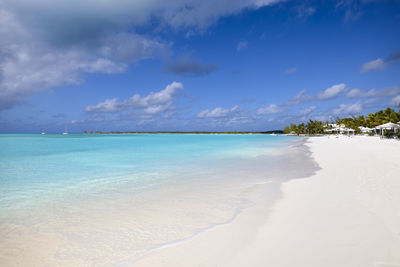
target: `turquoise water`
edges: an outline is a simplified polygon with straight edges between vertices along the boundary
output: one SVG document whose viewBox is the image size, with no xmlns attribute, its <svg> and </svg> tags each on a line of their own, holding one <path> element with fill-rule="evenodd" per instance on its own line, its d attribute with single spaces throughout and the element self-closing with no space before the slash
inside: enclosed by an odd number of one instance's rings
<svg viewBox="0 0 400 267">
<path fill-rule="evenodd" d="M 27 197 L 68 186 L 77 186 L 89 181 L 93 182 L 107 179 L 111 182 L 129 174 L 132 179 L 145 184 L 147 178 L 149 183 L 160 182 L 164 179 L 162 171 L 177 169 L 191 165 L 205 164 L 205 161 L 213 161 L 236 156 L 245 156 L 249 153 L 254 153 L 281 146 L 291 138 L 279 136 L 255 135 L 196 135 L 156 134 L 104 135 L 48 135 L 21 134 L 17 135 L 0 135 L 0 207 L 9 205 L 8 201 L 30 201 Z M 149 174 L 155 174 L 154 177 L 149 178 Z"/>
<path fill-rule="evenodd" d="M 15 252 L 28 258 L 39 248 L 25 246 L 26 241 L 43 244 L 40 254 L 48 250 L 48 255 L 39 259 L 39 265 L 83 265 L 107 262 L 111 264 L 133 258 L 170 242 L 181 240 L 210 227 L 232 220 L 238 211 L 251 204 L 241 193 L 249 185 L 282 175 L 280 164 L 286 160 L 280 159 L 280 152 L 289 148 L 299 138 L 293 137 L 261 135 L 216 135 L 160 134 L 92 135 L 71 134 L 67 135 L 1 134 L 0 142 L 0 251 L 7 251 L 7 257 L 0 256 L 0 262 L 9 265 Z M 101 250 L 113 251 L 110 258 L 97 258 Z"/>
</svg>

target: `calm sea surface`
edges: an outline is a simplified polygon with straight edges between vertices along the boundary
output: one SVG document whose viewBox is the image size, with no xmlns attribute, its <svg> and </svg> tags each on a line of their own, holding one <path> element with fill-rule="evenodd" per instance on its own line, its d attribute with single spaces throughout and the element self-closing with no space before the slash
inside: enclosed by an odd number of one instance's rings
<svg viewBox="0 0 400 267">
<path fill-rule="evenodd" d="M 246 186 L 279 176 L 280 157 L 300 139 L 295 137 L 260 135 L 131 134 L 121 135 L 74 135 L 0 134 L 0 252 L 0 264 L 18 265 L 14 258 L 18 253 L 38 265 L 101 264 L 115 264 L 139 256 L 156 247 L 188 237 L 202 230 L 231 220 L 237 212 L 250 205 L 250 201 L 239 194 Z M 108 251 L 104 257 L 99 257 L 99 251 Z M 36 246 L 26 246 L 27 242 L 34 242 Z"/>
</svg>

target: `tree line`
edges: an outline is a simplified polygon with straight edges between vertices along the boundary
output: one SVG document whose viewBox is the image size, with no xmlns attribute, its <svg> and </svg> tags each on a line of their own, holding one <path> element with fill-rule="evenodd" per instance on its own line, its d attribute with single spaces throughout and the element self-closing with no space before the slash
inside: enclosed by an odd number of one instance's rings
<svg viewBox="0 0 400 267">
<path fill-rule="evenodd" d="M 389 122 L 396 123 L 400 121 L 400 109 L 397 113 L 394 109 L 388 108 L 387 109 L 368 114 L 366 117 L 363 115 L 344 118 L 337 118 L 331 122 L 324 122 L 310 119 L 307 123 L 295 124 L 291 124 L 288 126 L 284 127 L 283 131 L 287 134 L 293 132 L 297 134 L 323 134 L 325 129 L 327 129 L 327 124 L 331 123 L 335 123 L 338 125 L 343 125 L 348 128 L 354 129 L 356 133 L 360 133 L 359 127 L 364 127 L 373 128 L 379 125 L 384 124 Z"/>
</svg>

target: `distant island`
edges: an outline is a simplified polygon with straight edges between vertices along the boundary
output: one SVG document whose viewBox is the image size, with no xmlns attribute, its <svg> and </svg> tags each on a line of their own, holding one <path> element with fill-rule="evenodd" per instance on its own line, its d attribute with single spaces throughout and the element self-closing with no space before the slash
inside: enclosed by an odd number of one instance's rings
<svg viewBox="0 0 400 267">
<path fill-rule="evenodd" d="M 258 132 L 244 131 L 223 131 L 225 132 L 217 131 L 166 131 L 112 131 L 108 132 L 98 131 L 84 131 L 84 134 L 283 134 L 283 130 L 273 130 L 271 131 L 262 131 Z"/>
</svg>

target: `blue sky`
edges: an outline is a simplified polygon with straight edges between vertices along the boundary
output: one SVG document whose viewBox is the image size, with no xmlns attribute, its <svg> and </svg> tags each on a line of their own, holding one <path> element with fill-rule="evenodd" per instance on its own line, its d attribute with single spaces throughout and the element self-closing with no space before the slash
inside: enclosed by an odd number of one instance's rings
<svg viewBox="0 0 400 267">
<path fill-rule="evenodd" d="M 124 1 L 98 1 L 2 0 L 0 6 L 0 132 L 61 132 L 66 126 L 71 133 L 86 130 L 245 130 L 254 131 L 280 129 L 291 122 L 298 123 L 310 119 L 331 120 L 338 116 L 366 114 L 388 107 L 397 107 L 400 101 L 400 1 L 346 0 L 333 1 L 255 0 L 228 1 L 188 0 L 166 1 Z"/>
</svg>

